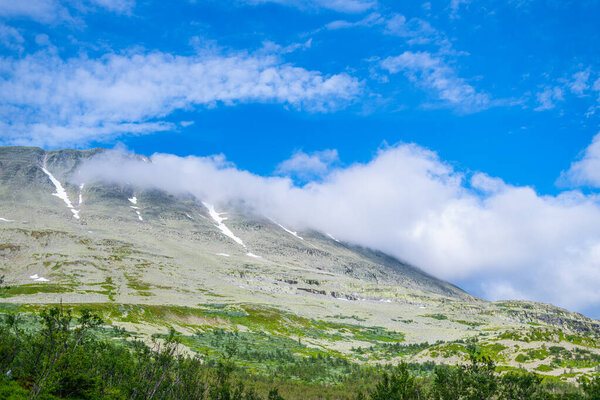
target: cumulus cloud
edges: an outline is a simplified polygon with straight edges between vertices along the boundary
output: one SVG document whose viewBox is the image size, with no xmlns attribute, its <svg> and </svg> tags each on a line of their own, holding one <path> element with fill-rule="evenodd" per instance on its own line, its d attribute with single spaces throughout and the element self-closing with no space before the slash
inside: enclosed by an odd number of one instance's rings
<svg viewBox="0 0 600 400">
<path fill-rule="evenodd" d="M 492 299 L 516 295 L 578 309 L 600 305 L 600 207 L 598 197 L 584 195 L 577 191 L 567 191 L 554 196 L 540 196 L 532 188 L 512 186 L 497 178 L 478 173 L 470 178 L 438 158 L 434 152 L 418 146 L 408 144 L 382 149 L 370 162 L 334 169 L 325 178 L 298 186 L 288 177 L 263 177 L 238 169 L 221 158 L 181 157 L 156 153 L 148 163 L 113 154 L 105 154 L 83 165 L 76 178 L 87 181 L 135 182 L 142 187 L 157 188 L 171 192 L 193 194 L 196 198 L 219 204 L 223 209 L 242 203 L 256 213 L 266 214 L 295 229 L 312 229 L 330 233 L 339 239 L 381 250 L 414 264 L 435 275 L 462 284 Z"/>
<path fill-rule="evenodd" d="M 387 58 L 380 62 L 382 68 L 393 74 L 403 72 L 408 79 L 436 95 L 438 99 L 465 112 L 472 112 L 487 108 L 491 104 L 488 94 L 478 92 L 462 78 L 458 77 L 453 68 L 446 64 L 442 57 L 426 52 L 418 52 L 406 51 L 400 55 Z"/>
<path fill-rule="evenodd" d="M 303 180 L 314 178 L 321 177 L 329 172 L 333 164 L 339 161 L 338 153 L 336 149 L 332 150 L 328 149 L 328 150 L 319 151 L 308 154 L 302 151 L 295 152 L 291 158 L 280 163 L 276 169 L 276 173 L 282 175 L 294 176 Z"/>
<path fill-rule="evenodd" d="M 600 133 L 594 137 L 592 142 L 585 150 L 582 158 L 579 160 L 571 164 L 570 169 L 563 173 L 559 179 L 558 183 L 567 186 L 588 186 L 600 188 Z"/>
<path fill-rule="evenodd" d="M 43 51 L 18 59 L 0 57 L 0 141 L 7 144 L 39 145 L 43 146 L 84 145 L 90 141 L 106 139 L 124 134 L 139 134 L 174 129 L 174 125 L 161 120 L 175 110 L 253 102 L 260 103 L 278 103 L 294 108 L 317 112 L 325 112 L 342 106 L 353 100 L 361 91 L 361 82 L 346 74 L 326 75 L 284 63 L 276 55 L 238 53 L 224 55 L 213 51 L 194 56 L 180 56 L 158 52 L 147 53 L 109 54 L 97 59 L 91 59 L 84 56 L 63 60 L 50 51 Z"/>
<path fill-rule="evenodd" d="M 376 6 L 376 0 L 238 0 L 250 4 L 274 3 L 306 9 L 311 9 L 322 8 L 340 12 L 353 13 L 363 12 Z"/>
</svg>

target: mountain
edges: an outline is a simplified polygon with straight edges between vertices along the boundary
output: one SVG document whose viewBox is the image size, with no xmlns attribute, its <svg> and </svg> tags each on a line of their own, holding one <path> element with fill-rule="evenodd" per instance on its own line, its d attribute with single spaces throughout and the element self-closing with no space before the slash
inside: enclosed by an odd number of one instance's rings
<svg viewBox="0 0 600 400">
<path fill-rule="evenodd" d="M 109 323 L 140 335 L 164 332 L 171 325 L 189 339 L 187 345 L 192 351 L 211 352 L 219 347 L 197 338 L 217 328 L 246 334 L 250 343 L 261 343 L 264 333 L 283 340 L 281 347 L 303 342 L 294 354 L 305 357 L 317 350 L 355 362 L 393 361 L 407 357 L 414 361 L 452 362 L 466 360 L 469 342 L 508 368 L 520 366 L 569 380 L 592 372 L 600 360 L 599 322 L 550 305 L 519 301 L 487 302 L 386 254 L 337 240 L 324 232 L 306 231 L 298 232 L 271 219 L 232 206 L 208 204 L 190 195 L 175 195 L 130 184 L 118 185 L 78 181 L 77 168 L 104 149 L 44 151 L 38 148 L 0 147 L 0 268 L 10 286 L 3 295 L 3 312 L 34 312 L 49 304 L 62 302 L 76 309 L 91 308 L 100 312 Z M 535 352 L 543 344 L 545 352 Z"/>
</svg>

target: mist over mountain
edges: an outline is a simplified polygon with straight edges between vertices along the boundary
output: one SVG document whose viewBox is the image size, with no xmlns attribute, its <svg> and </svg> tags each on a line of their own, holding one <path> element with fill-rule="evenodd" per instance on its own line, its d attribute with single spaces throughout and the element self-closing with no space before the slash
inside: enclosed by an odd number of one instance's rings
<svg viewBox="0 0 600 400">
<path fill-rule="evenodd" d="M 532 187 L 513 186 L 482 173 L 463 173 L 440 159 L 434 152 L 412 144 L 405 144 L 381 149 L 370 162 L 345 166 L 322 167 L 335 160 L 330 157 L 323 161 L 314 154 L 320 173 L 299 186 L 289 175 L 260 176 L 237 168 L 222 155 L 209 157 L 181 157 L 165 154 L 156 154 L 149 158 L 114 151 L 104 152 L 81 164 L 70 177 L 75 185 L 84 182 L 105 182 L 149 189 L 159 189 L 173 194 L 186 195 L 224 207 L 237 207 L 264 217 L 272 218 L 295 229 L 309 229 L 328 233 L 344 241 L 383 251 L 437 276 L 456 282 L 479 295 L 492 300 L 515 298 L 549 302 L 595 314 L 600 298 L 596 288 L 600 281 L 596 268 L 600 243 L 600 208 L 595 195 L 585 195 L 578 191 L 565 191 L 555 196 L 539 196 Z M 314 165 L 304 160 L 301 169 L 310 172 Z"/>
</svg>

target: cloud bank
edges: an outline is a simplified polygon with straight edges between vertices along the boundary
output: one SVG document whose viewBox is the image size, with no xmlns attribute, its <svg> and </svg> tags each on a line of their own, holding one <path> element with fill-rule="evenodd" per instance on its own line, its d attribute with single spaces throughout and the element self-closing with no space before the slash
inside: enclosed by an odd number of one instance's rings
<svg viewBox="0 0 600 400">
<path fill-rule="evenodd" d="M 239 52 L 225 55 L 214 51 L 194 56 L 181 56 L 160 52 L 145 53 L 109 54 L 97 59 L 91 59 L 84 56 L 63 60 L 52 51 L 43 51 L 18 59 L 0 57 L 0 142 L 7 144 L 34 145 L 55 147 L 68 145 L 83 146 L 93 141 L 109 139 L 124 134 L 140 134 L 175 129 L 174 124 L 163 121 L 165 117 L 177 110 L 252 102 L 257 103 L 273 103 L 314 112 L 325 112 L 345 105 L 353 100 L 361 90 L 361 82 L 345 73 L 330 75 L 304 69 L 285 63 L 276 55 Z"/>
<path fill-rule="evenodd" d="M 585 195 L 578 191 L 565 191 L 556 196 L 540 196 L 532 188 L 513 186 L 482 173 L 467 176 L 443 161 L 433 151 L 411 144 L 404 144 L 383 149 L 369 162 L 335 169 L 323 178 L 298 187 L 289 177 L 264 177 L 238 169 L 220 157 L 179 157 L 156 153 L 148 164 L 116 153 L 108 153 L 90 161 L 80 169 L 77 179 L 87 181 L 134 182 L 142 187 L 162 189 L 172 193 L 190 193 L 199 199 L 218 204 L 223 208 L 242 203 L 256 212 L 270 217 L 295 229 L 314 229 L 332 234 L 337 238 L 384 251 L 420 267 L 432 274 L 464 285 L 468 289 L 491 299 L 518 297 L 548 302 L 579 310 L 589 310 L 600 305 L 600 199 L 595 195 Z"/>
</svg>

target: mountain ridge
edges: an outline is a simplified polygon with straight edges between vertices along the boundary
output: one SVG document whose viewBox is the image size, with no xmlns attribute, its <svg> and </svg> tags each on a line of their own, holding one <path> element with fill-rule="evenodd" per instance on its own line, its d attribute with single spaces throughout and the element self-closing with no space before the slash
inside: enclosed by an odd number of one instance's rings
<svg viewBox="0 0 600 400">
<path fill-rule="evenodd" d="M 337 240 L 324 233 L 309 230 L 298 232 L 270 219 L 233 208 L 227 210 L 208 205 L 190 195 L 174 195 L 151 188 L 79 181 L 72 178 L 79 164 L 106 149 L 45 151 L 37 148 L 3 147 L 0 152 L 0 269 L 13 289 L 2 299 L 5 305 L 27 312 L 58 302 L 79 307 L 96 307 L 112 323 L 143 334 L 151 334 L 173 325 L 190 334 L 199 329 L 275 329 L 261 316 L 266 313 L 277 321 L 289 320 L 293 329 L 279 324 L 272 334 L 288 337 L 315 330 L 323 333 L 305 340 L 310 345 L 358 358 L 351 348 L 380 345 L 390 339 L 410 343 L 436 343 L 411 356 L 417 361 L 459 361 L 466 356 L 459 342 L 478 336 L 489 349 L 502 342 L 505 364 L 516 365 L 518 356 L 530 345 L 521 343 L 533 328 L 561 334 L 561 344 L 570 335 L 593 341 L 593 352 L 600 354 L 599 323 L 582 315 L 550 305 L 520 301 L 487 302 L 384 253 Z"/>
</svg>

